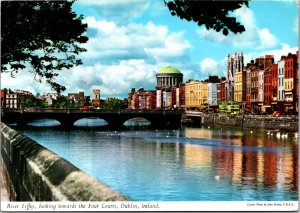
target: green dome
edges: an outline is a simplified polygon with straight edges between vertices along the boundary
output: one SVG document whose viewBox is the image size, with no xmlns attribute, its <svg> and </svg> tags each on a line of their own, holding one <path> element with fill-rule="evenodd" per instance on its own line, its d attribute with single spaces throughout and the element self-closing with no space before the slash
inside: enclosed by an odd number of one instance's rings
<svg viewBox="0 0 300 213">
<path fill-rule="evenodd" d="M 181 74 L 181 73 L 177 68 L 170 66 L 169 66 L 162 68 L 159 72 L 159 74 Z"/>
</svg>

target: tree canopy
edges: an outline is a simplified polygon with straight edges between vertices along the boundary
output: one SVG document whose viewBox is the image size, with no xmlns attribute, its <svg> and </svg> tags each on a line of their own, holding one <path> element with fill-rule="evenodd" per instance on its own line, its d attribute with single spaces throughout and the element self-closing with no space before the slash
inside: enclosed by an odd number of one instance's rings
<svg viewBox="0 0 300 213">
<path fill-rule="evenodd" d="M 87 50 L 79 45 L 86 43 L 89 39 L 82 34 L 86 31 L 87 25 L 82 23 L 83 15 L 78 16 L 72 9 L 73 0 L 71 1 L 1 1 L 2 22 L 1 45 L 1 72 L 9 72 L 13 78 L 17 73 L 23 70 L 27 70 L 33 73 L 36 80 L 40 82 L 44 80 L 50 85 L 52 89 L 58 92 L 64 91 L 65 87 L 55 82 L 55 78 L 59 75 L 59 71 L 63 69 L 68 69 L 74 66 L 82 64 L 82 61 L 75 56 Z"/>
<path fill-rule="evenodd" d="M 202 1 L 196 0 L 169 0 L 171 1 L 163 0 L 170 11 L 171 15 L 176 16 L 182 19 L 186 19 L 188 21 L 192 21 L 196 22 L 199 26 L 204 25 L 208 30 L 212 29 L 218 32 L 222 30 L 222 33 L 227 36 L 230 31 L 234 33 L 241 33 L 245 31 L 245 27 L 237 21 L 235 17 L 229 16 L 229 12 L 238 9 L 243 5 L 246 5 L 248 8 L 248 0 L 223 1 L 219 0 L 206 0 Z"/>
</svg>

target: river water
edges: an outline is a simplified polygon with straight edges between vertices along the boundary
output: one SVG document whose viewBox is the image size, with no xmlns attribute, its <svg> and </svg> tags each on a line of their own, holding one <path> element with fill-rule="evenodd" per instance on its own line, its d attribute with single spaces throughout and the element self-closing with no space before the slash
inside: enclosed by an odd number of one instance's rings
<svg viewBox="0 0 300 213">
<path fill-rule="evenodd" d="M 77 167 L 118 191 L 136 201 L 284 201 L 298 201 L 298 135 L 294 133 L 278 133 L 274 131 L 244 131 L 232 129 L 218 128 L 213 129 L 206 128 L 184 127 L 180 130 L 156 130 L 144 128 L 135 129 L 131 128 L 117 131 L 95 126 L 99 122 L 92 119 L 83 119 L 77 123 L 75 128 L 67 131 L 57 127 L 54 121 L 44 120 L 38 121 L 25 128 L 13 127 L 69 161 Z"/>
</svg>

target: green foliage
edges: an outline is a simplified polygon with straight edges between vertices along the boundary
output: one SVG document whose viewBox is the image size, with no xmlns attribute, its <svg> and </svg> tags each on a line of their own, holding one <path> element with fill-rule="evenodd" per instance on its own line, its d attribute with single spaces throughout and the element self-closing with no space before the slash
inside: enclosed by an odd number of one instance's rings
<svg viewBox="0 0 300 213">
<path fill-rule="evenodd" d="M 35 106 L 43 108 L 47 108 L 48 107 L 48 103 L 47 102 L 42 100 L 36 99 L 35 102 Z"/>
<path fill-rule="evenodd" d="M 48 103 L 45 101 L 38 99 L 34 97 L 24 97 L 21 101 L 20 105 L 21 105 L 22 108 L 35 107 L 45 108 L 48 107 Z"/>
<path fill-rule="evenodd" d="M 32 99 L 27 98 L 20 101 L 22 102 L 20 104 L 22 108 L 30 107 L 34 107 L 34 103 Z"/>
<path fill-rule="evenodd" d="M 235 20 L 236 18 L 228 16 L 230 11 L 233 11 L 240 8 L 243 4 L 244 5 L 248 6 L 248 0 L 223 1 L 209 0 L 202 1 L 184 0 L 172 0 L 167 2 L 164 0 L 166 5 L 170 11 L 171 15 L 176 16 L 182 19 L 186 19 L 188 21 L 192 21 L 196 22 L 199 26 L 204 25 L 208 29 L 212 29 L 218 32 L 222 30 L 223 33 L 226 37 L 230 31 L 234 33 L 241 33 L 245 31 L 245 27 Z"/>
<path fill-rule="evenodd" d="M 118 99 L 114 98 L 109 98 L 108 100 L 107 98 L 101 106 L 101 108 L 108 109 L 125 109 L 126 107 L 126 106 L 123 101 L 123 100 Z"/>
<path fill-rule="evenodd" d="M 84 105 L 84 103 L 76 102 L 78 103 L 72 102 L 74 103 L 69 103 L 68 106 L 68 108 L 72 108 L 77 109 L 82 108 Z"/>
<path fill-rule="evenodd" d="M 60 97 L 56 97 L 58 98 L 54 101 L 53 108 L 60 108 L 58 109 L 68 108 L 69 104 L 69 103 L 66 97 L 62 96 L 58 96 Z"/>
<path fill-rule="evenodd" d="M 13 78 L 16 73 L 23 70 L 27 70 L 33 73 L 36 80 L 40 82 L 44 79 L 49 84 L 53 90 L 60 92 L 65 90 L 65 87 L 55 82 L 55 77 L 59 76 L 58 71 L 82 64 L 82 60 L 75 58 L 79 53 L 87 50 L 79 46 L 87 42 L 88 38 L 82 35 L 86 30 L 87 24 L 82 23 L 83 15 L 78 16 L 72 10 L 72 5 L 75 1 L 1 1 L 1 25 L 2 29 L 1 38 L 1 72 L 9 72 Z"/>
</svg>

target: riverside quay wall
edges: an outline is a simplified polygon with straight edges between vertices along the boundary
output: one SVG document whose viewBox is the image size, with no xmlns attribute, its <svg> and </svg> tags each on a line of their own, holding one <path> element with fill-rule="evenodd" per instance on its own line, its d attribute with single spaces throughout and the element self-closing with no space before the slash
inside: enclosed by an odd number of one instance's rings
<svg viewBox="0 0 300 213">
<path fill-rule="evenodd" d="M 31 139 L 20 134 L 3 123 L 1 123 L 1 163 L 8 192 L 10 201 L 123 201 L 130 200 L 82 171 L 64 159 Z"/>
<path fill-rule="evenodd" d="M 201 124 L 205 126 L 207 125 L 214 126 L 221 126 L 236 127 L 244 129 L 256 129 L 275 130 L 293 132 L 298 132 L 298 115 L 291 115 L 287 116 L 287 115 L 277 117 L 270 115 L 244 115 L 240 114 L 236 115 L 231 115 L 215 113 L 211 113 L 209 114 L 203 114 L 201 117 Z"/>
</svg>

